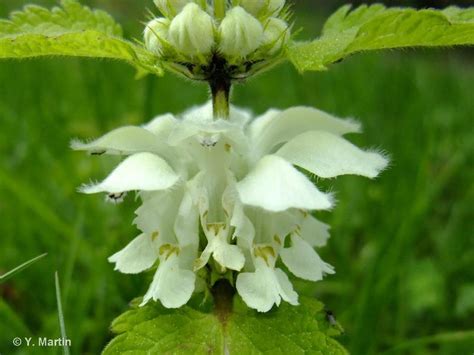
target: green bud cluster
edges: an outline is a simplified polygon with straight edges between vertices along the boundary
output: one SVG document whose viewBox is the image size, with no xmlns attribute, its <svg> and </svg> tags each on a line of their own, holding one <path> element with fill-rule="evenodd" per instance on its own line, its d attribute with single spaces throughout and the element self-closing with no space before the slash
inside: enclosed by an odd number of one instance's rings
<svg viewBox="0 0 474 355">
<path fill-rule="evenodd" d="M 281 58 L 290 38 L 291 33 L 285 0 L 182 0 L 153 0 L 163 17 L 154 18 L 146 26 L 144 34 L 145 46 L 163 62 L 169 64 L 168 67 L 193 79 L 210 80 L 212 68 L 218 63 L 221 72 L 225 71 L 231 79 L 242 79 L 263 70 L 276 62 Z"/>
</svg>

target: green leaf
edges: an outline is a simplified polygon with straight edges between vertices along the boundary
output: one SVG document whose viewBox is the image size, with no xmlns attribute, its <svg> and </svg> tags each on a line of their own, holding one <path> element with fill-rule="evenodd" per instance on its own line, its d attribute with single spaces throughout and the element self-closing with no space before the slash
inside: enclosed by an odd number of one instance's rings
<svg viewBox="0 0 474 355">
<path fill-rule="evenodd" d="M 301 306 L 295 307 L 284 303 L 277 309 L 265 314 L 255 312 L 244 305 L 240 298 L 235 297 L 232 311 L 225 312 L 208 310 L 188 305 L 176 310 L 166 309 L 155 303 L 140 308 L 136 307 L 120 316 L 113 322 L 112 330 L 119 334 L 104 350 L 103 355 L 124 354 L 159 354 L 163 353 L 184 354 L 304 354 L 306 353 L 342 355 L 348 353 L 332 336 L 340 333 L 326 320 L 322 303 L 310 298 L 301 298 Z"/>
<path fill-rule="evenodd" d="M 34 5 L 28 5 L 21 11 L 13 12 L 8 20 L 0 20 L 0 58 L 27 58 L 43 56 L 65 56 L 103 58 L 122 60 L 134 66 L 142 72 L 150 72 L 161 75 L 163 71 L 155 56 L 140 45 L 128 41 L 123 38 L 121 26 L 109 15 L 105 11 L 94 10 L 82 5 L 76 0 L 61 0 L 61 7 L 55 7 L 50 10 Z"/>
<path fill-rule="evenodd" d="M 6 281 L 15 275 L 33 264 L 41 259 L 47 255 L 47 253 L 45 253 L 27 261 L 6 273 L 0 276 L 0 284 L 4 283 Z"/>
<path fill-rule="evenodd" d="M 363 5 L 351 11 L 351 5 L 343 6 L 330 17 L 326 23 L 321 37 L 315 41 L 303 43 L 295 42 L 288 50 L 288 57 L 299 71 L 312 70 L 326 70 L 327 66 L 357 52 L 373 50 L 408 47 L 427 47 L 465 45 L 474 45 L 474 8 L 463 9 L 456 7 L 449 7 L 443 10 L 417 10 L 409 8 L 388 8 L 379 4 L 369 6 Z"/>
</svg>

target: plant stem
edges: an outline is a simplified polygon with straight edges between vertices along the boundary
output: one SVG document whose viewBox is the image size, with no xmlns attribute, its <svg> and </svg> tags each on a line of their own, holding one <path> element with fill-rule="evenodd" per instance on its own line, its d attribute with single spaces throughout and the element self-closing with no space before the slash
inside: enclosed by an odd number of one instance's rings
<svg viewBox="0 0 474 355">
<path fill-rule="evenodd" d="M 216 282 L 212 289 L 212 293 L 214 298 L 215 306 L 215 312 L 217 316 L 221 323 L 225 326 L 228 318 L 232 311 L 233 299 L 235 292 L 235 290 L 227 280 L 222 279 Z"/>
<path fill-rule="evenodd" d="M 229 105 L 230 83 L 220 83 L 214 83 L 214 86 L 211 82 L 211 88 L 213 103 L 213 109 L 214 119 L 229 119 Z"/>
<path fill-rule="evenodd" d="M 226 70 L 226 61 L 216 56 L 213 60 L 212 65 L 212 73 L 209 78 L 208 82 L 211 89 L 212 98 L 213 102 L 213 107 L 214 119 L 229 119 L 229 103 L 232 81 L 228 74 Z"/>
</svg>

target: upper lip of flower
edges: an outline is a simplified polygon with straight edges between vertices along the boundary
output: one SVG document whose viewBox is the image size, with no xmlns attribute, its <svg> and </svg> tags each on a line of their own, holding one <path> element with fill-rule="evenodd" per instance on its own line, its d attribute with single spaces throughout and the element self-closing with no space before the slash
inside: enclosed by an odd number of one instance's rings
<svg viewBox="0 0 474 355">
<path fill-rule="evenodd" d="M 282 111 L 272 110 L 252 121 L 248 112 L 232 108 L 229 121 L 212 121 L 211 105 L 207 104 L 185 113 L 180 120 L 168 115 L 161 116 L 145 126 L 120 128 L 91 143 L 73 142 L 73 149 L 127 155 L 126 159 L 101 183 L 83 187 L 81 191 L 87 193 L 105 192 L 116 194 L 132 190 L 139 190 L 144 200 L 143 206 L 138 209 L 135 222 L 144 233 L 122 251 L 110 257 L 120 271 L 137 272 L 150 267 L 160 256 L 159 252 L 152 253 L 147 245 L 169 245 L 177 251 L 169 262 L 178 263 L 186 285 L 178 286 L 186 292 L 179 298 L 186 303 L 195 288 L 189 285 L 194 281 L 189 272 L 206 264 L 211 256 L 224 268 L 240 270 L 248 263 L 257 265 L 263 254 L 255 255 L 250 261 L 243 250 L 251 251 L 257 244 L 269 244 L 275 252 L 272 260 L 279 256 L 293 274 L 313 281 L 321 279 L 324 273 L 332 273 L 333 269 L 319 258 L 313 247 L 325 245 L 328 227 L 307 214 L 305 210 L 328 209 L 333 205 L 332 196 L 318 190 L 305 174 L 296 169 L 293 164 L 321 177 L 328 178 L 344 174 L 356 174 L 372 178 L 387 166 L 387 159 L 375 152 L 361 150 L 341 137 L 345 134 L 360 132 L 360 127 L 356 122 L 337 119 L 323 112 L 308 107 L 297 107 Z M 237 284 L 246 302 L 260 310 L 268 309 L 268 302 L 279 303 L 280 297 L 292 303 L 298 302 L 279 270 L 266 271 L 260 265 L 253 274 L 246 273 Z M 260 278 L 263 274 L 269 276 L 276 293 L 269 295 L 263 305 L 250 299 L 248 281 Z M 170 284 L 170 278 L 161 275 L 170 264 L 161 261 L 159 271 L 145 299 L 159 298 L 170 306 L 177 306 L 172 301 L 163 299 L 167 294 L 154 289 L 159 285 Z M 207 238 L 207 244 L 196 264 L 193 260 L 198 257 L 199 239 L 198 217 Z M 142 263 L 126 265 L 138 248 L 148 255 Z M 291 247 L 284 246 L 287 235 L 290 235 Z M 183 249 L 192 251 L 183 257 L 180 253 Z M 313 229 L 319 230 L 317 238 L 310 233 Z M 264 266 L 273 270 L 274 261 Z M 157 241 L 148 239 L 159 234 Z"/>
</svg>

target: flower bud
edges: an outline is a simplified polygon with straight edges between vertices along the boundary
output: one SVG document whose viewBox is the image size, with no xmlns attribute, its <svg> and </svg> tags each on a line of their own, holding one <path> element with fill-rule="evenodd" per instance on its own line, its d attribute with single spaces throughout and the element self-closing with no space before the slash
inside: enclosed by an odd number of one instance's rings
<svg viewBox="0 0 474 355">
<path fill-rule="evenodd" d="M 154 0 L 155 5 L 156 5 L 162 14 L 168 17 L 173 17 L 180 13 L 183 9 L 188 3 L 193 2 L 192 0 Z"/>
<path fill-rule="evenodd" d="M 206 55 L 210 53 L 214 44 L 214 25 L 211 16 L 200 8 L 196 3 L 189 3 L 184 8 L 172 21 L 169 30 L 169 35 L 170 43 L 176 47 L 176 49 L 186 55 L 194 56 L 197 55 Z"/>
<path fill-rule="evenodd" d="M 284 21 L 280 19 L 272 17 L 267 22 L 265 26 L 262 46 L 267 48 L 270 55 L 276 54 L 279 50 L 280 51 L 287 42 L 289 38 L 289 28 L 288 24 Z"/>
<path fill-rule="evenodd" d="M 285 4 L 285 0 L 241 0 L 241 6 L 245 8 L 248 12 L 255 16 L 268 15 L 276 15 L 282 9 Z"/>
<path fill-rule="evenodd" d="M 166 41 L 168 38 L 168 32 L 170 24 L 169 20 L 165 18 L 155 18 L 147 24 L 144 33 L 144 38 L 146 47 L 151 51 L 156 54 L 161 54 L 163 49 L 163 41 Z"/>
<path fill-rule="evenodd" d="M 263 27 L 260 22 L 241 7 L 238 6 L 228 11 L 219 28 L 220 34 L 220 44 L 219 49 L 224 55 L 232 57 L 244 57 L 257 49 L 261 43 L 263 35 Z"/>
</svg>

